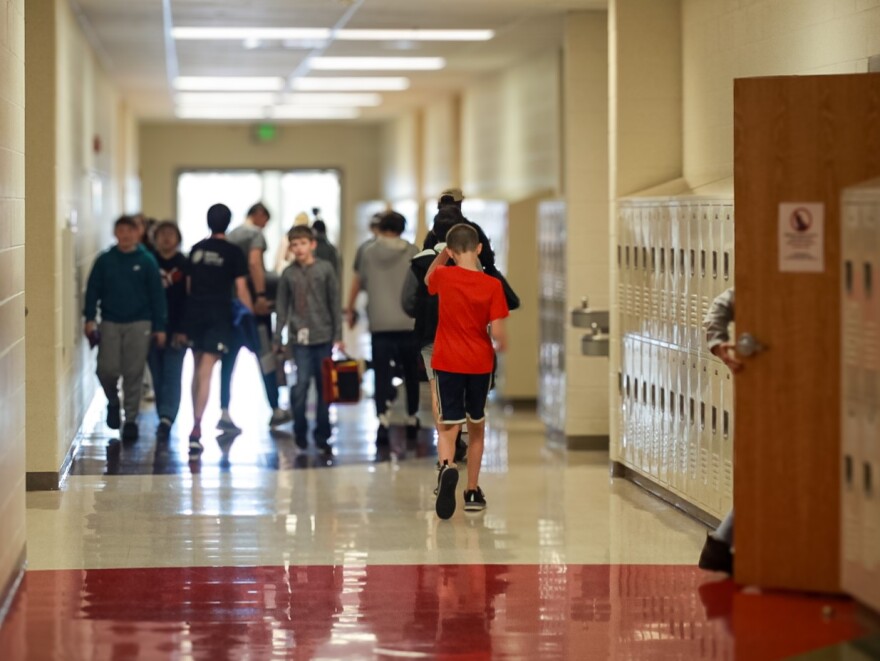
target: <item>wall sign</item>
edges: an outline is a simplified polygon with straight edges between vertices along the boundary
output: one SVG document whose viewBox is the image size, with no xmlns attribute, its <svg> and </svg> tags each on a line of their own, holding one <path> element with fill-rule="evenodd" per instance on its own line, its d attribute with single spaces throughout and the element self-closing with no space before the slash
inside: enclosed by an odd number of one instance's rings
<svg viewBox="0 0 880 661">
<path fill-rule="evenodd" d="M 780 272 L 803 273 L 820 273 L 825 271 L 824 256 L 824 203 L 810 202 L 784 202 L 779 204 L 778 238 L 779 244 L 779 268 Z"/>
</svg>

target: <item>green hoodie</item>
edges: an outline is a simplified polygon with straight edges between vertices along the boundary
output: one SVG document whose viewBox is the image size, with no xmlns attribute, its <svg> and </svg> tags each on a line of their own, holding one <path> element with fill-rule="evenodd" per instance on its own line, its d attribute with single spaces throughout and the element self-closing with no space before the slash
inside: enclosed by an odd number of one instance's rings
<svg viewBox="0 0 880 661">
<path fill-rule="evenodd" d="M 114 246 L 100 255 L 95 262 L 89 277 L 85 298 L 84 315 L 87 321 L 95 320 L 100 305 L 102 320 L 117 323 L 129 323 L 137 321 L 151 321 L 153 332 L 165 331 L 167 316 L 166 297 L 156 261 L 147 251 L 141 250 L 125 253 Z"/>
</svg>

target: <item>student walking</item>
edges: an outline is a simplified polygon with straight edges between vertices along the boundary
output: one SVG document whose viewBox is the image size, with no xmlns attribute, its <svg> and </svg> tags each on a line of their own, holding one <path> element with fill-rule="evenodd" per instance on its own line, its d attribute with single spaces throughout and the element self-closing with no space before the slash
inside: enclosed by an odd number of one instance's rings
<svg viewBox="0 0 880 661">
<path fill-rule="evenodd" d="M 329 452 L 332 433 L 329 415 L 329 404 L 324 400 L 321 365 L 324 359 L 332 355 L 333 347 L 342 348 L 342 324 L 339 285 L 335 270 L 329 262 L 316 258 L 314 254 L 316 243 L 313 231 L 307 226 L 298 225 L 291 229 L 288 236 L 294 260 L 284 271 L 279 282 L 276 307 L 278 317 L 275 338 L 275 350 L 281 353 L 282 331 L 286 328 L 298 376 L 291 392 L 295 442 L 302 449 L 307 447 L 308 425 L 306 407 L 310 385 L 314 383 L 317 391 L 315 445 L 325 452 Z"/>
<path fill-rule="evenodd" d="M 431 391 L 432 401 L 432 409 L 435 425 L 439 429 L 440 424 L 435 384 L 435 374 L 431 367 L 439 314 L 439 303 L 437 295 L 429 295 L 425 279 L 428 271 L 438 254 L 445 250 L 448 231 L 454 226 L 464 222 L 463 216 L 457 207 L 447 206 L 436 213 L 430 233 L 430 246 L 412 258 L 410 271 L 405 282 L 402 297 L 402 305 L 407 314 L 415 320 L 415 332 Z M 456 439 L 454 459 L 456 463 L 467 461 L 467 447 L 460 432 Z"/>
<path fill-rule="evenodd" d="M 154 255 L 158 263 L 161 280 L 165 290 L 168 318 L 166 332 L 169 339 L 164 347 L 153 346 L 150 351 L 148 361 L 155 393 L 155 401 L 159 422 L 156 432 L 157 441 L 167 441 L 179 410 L 182 386 L 181 381 L 183 364 L 187 349 L 184 325 L 187 299 L 187 287 L 186 276 L 188 268 L 188 260 L 179 250 L 182 238 L 178 225 L 172 221 L 165 221 L 156 225 L 153 234 Z"/>
<path fill-rule="evenodd" d="M 91 344 L 98 342 L 97 375 L 108 401 L 106 424 L 112 429 L 119 429 L 121 424 L 118 384 L 122 378 L 124 421 L 121 438 L 125 441 L 136 441 L 139 435 L 137 419 L 141 401 L 144 373 L 152 338 L 158 348 L 166 346 L 166 300 L 156 260 L 139 246 L 140 234 L 136 221 L 131 216 L 122 216 L 115 222 L 114 233 L 118 244 L 99 255 L 88 277 L 84 310 L 85 324 L 84 331 Z M 99 308 L 101 319 L 100 326 L 96 320 Z"/>
<path fill-rule="evenodd" d="M 455 513 L 458 472 L 454 461 L 455 439 L 462 425 L 466 423 L 469 433 L 467 487 L 464 494 L 465 511 L 480 511 L 486 508 L 486 499 L 478 483 L 484 446 L 486 403 L 490 389 L 495 359 L 493 340 L 498 351 L 506 351 L 507 339 L 504 320 L 508 315 L 508 308 L 500 281 L 484 273 L 478 257 L 482 249 L 476 229 L 461 223 L 448 231 L 446 249 L 438 253 L 425 278 L 429 294 L 439 296 L 439 317 L 432 361 L 440 422 L 438 452 L 441 468 L 438 477 L 436 512 L 441 519 L 448 519 Z M 457 267 L 446 267 L 451 259 Z"/>
<path fill-rule="evenodd" d="M 257 357 L 263 379 L 267 400 L 273 412 L 269 422 L 270 428 L 290 421 L 290 412 L 279 407 L 279 389 L 277 371 L 277 359 L 272 350 L 272 299 L 267 284 L 267 275 L 264 263 L 264 254 L 268 246 L 263 231 L 271 218 L 269 210 L 261 203 L 256 203 L 248 210 L 246 221 L 228 234 L 227 240 L 242 251 L 248 266 L 248 283 L 252 297 L 257 325 L 257 333 L 260 341 Z M 237 357 L 245 340 L 235 331 L 230 349 L 222 358 L 221 379 L 221 418 L 217 427 L 227 431 L 240 431 L 231 418 L 229 412 L 231 397 L 231 381 Z"/>
<path fill-rule="evenodd" d="M 212 236 L 193 246 L 189 259 L 188 272 L 189 297 L 186 314 L 186 327 L 188 339 L 194 353 L 194 370 L 192 386 L 194 425 L 189 440 L 190 456 L 199 456 L 203 449 L 201 423 L 210 393 L 210 382 L 214 366 L 223 355 L 229 351 L 232 336 L 233 292 L 249 310 L 253 309 L 247 282 L 247 264 L 241 250 L 227 241 L 225 233 L 231 220 L 231 212 L 225 205 L 215 204 L 208 211 L 207 220 Z"/>
<path fill-rule="evenodd" d="M 419 427 L 417 415 L 419 405 L 418 344 L 412 320 L 403 309 L 401 297 L 412 259 L 418 252 L 416 246 L 401 238 L 407 222 L 401 214 L 390 211 L 381 217 L 377 240 L 364 250 L 348 304 L 349 324 L 353 321 L 353 308 L 359 288 L 367 292 L 367 310 L 372 348 L 372 362 L 375 378 L 375 405 L 379 423 L 376 442 L 379 447 L 388 445 L 390 424 L 388 409 L 397 392 L 393 382 L 395 367 L 402 371 L 406 391 L 407 409 L 406 433 L 408 440 L 415 440 Z"/>
</svg>

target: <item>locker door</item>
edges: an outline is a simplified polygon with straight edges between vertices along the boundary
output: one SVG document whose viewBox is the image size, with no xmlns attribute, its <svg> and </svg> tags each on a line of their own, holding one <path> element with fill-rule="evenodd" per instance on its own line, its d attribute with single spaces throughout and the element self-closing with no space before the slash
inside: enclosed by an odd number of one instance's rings
<svg viewBox="0 0 880 661">
<path fill-rule="evenodd" d="M 688 206 L 688 228 L 689 245 L 687 258 L 689 307 L 688 308 L 688 333 L 687 350 L 692 351 L 700 351 L 702 347 L 702 341 L 700 329 L 702 320 L 701 311 L 701 287 L 702 281 L 700 277 L 700 251 L 702 246 L 700 228 L 700 220 L 699 205 L 691 202 Z"/>
<path fill-rule="evenodd" d="M 661 424 L 660 428 L 658 454 L 656 458 L 658 466 L 658 479 L 662 485 L 669 486 L 669 479 L 670 469 L 669 464 L 671 452 L 670 445 L 674 439 L 673 416 L 675 403 L 674 398 L 675 387 L 672 373 L 675 366 L 672 357 L 674 352 L 667 346 L 660 346 L 660 372 L 659 377 L 660 399 L 659 407 Z"/>
<path fill-rule="evenodd" d="M 709 420 L 707 425 L 710 439 L 710 467 L 708 505 L 713 513 L 723 516 L 722 508 L 723 494 L 723 453 L 722 436 L 723 388 L 724 374 L 727 370 L 726 366 L 716 358 L 709 362 L 711 389 L 708 416 Z"/>
<path fill-rule="evenodd" d="M 695 326 L 696 335 L 695 340 L 699 351 L 704 352 L 705 347 L 702 329 L 702 321 L 708 313 L 714 296 L 715 283 L 712 278 L 712 254 L 714 250 L 714 239 L 712 219 L 712 205 L 704 203 L 699 208 L 699 234 L 700 244 L 697 264 L 699 284 L 699 311 Z"/>
<path fill-rule="evenodd" d="M 681 323 L 681 298 L 682 294 L 681 285 L 682 281 L 679 263 L 679 254 L 682 244 L 680 231 L 680 205 L 676 203 L 670 203 L 669 208 L 670 242 L 667 260 L 667 267 L 669 271 L 670 285 L 670 311 L 671 335 L 670 340 L 673 345 L 681 346 L 683 342 Z"/>
<path fill-rule="evenodd" d="M 722 400 L 723 404 L 721 426 L 722 460 L 722 482 L 721 486 L 722 500 L 720 511 L 726 514 L 733 506 L 733 448 L 735 440 L 734 419 L 734 379 L 728 369 L 724 375 L 722 387 Z"/>
<path fill-rule="evenodd" d="M 845 589 L 857 590 L 864 580 L 862 565 L 862 503 L 859 476 L 861 461 L 861 442 L 864 411 L 861 389 L 862 379 L 860 362 L 863 350 L 861 333 L 866 314 L 862 279 L 860 275 L 863 259 L 860 247 L 862 241 L 868 238 L 860 224 L 859 205 L 855 204 L 845 205 L 842 220 L 842 325 L 841 348 L 842 352 L 841 411 L 841 488 L 842 584 Z"/>
<path fill-rule="evenodd" d="M 699 411 L 701 377 L 700 364 L 700 355 L 694 352 L 688 352 L 688 423 L 689 427 L 687 457 L 687 494 L 698 502 L 701 502 L 700 477 L 700 457 L 701 441 Z"/>
</svg>

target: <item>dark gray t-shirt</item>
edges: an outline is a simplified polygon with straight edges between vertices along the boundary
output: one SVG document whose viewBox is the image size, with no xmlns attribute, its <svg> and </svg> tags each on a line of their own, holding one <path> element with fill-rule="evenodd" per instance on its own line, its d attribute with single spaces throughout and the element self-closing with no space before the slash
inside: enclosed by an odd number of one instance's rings
<svg viewBox="0 0 880 661">
<path fill-rule="evenodd" d="M 247 259 L 249 259 L 250 252 L 254 249 L 259 249 L 263 254 L 267 249 L 267 244 L 261 228 L 250 223 L 246 222 L 233 230 L 226 235 L 227 240 L 234 245 L 241 249 Z"/>
</svg>

